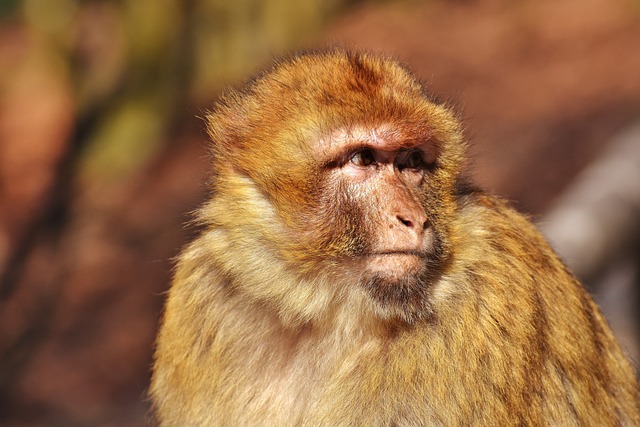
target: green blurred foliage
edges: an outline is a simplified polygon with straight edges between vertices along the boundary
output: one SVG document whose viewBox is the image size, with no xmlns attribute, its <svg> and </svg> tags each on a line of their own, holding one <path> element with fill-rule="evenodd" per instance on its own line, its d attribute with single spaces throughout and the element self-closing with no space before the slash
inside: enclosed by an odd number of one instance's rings
<svg viewBox="0 0 640 427">
<path fill-rule="evenodd" d="M 11 18 L 14 16 L 19 5 L 19 0 L 0 0 L 0 22 Z"/>
<path fill-rule="evenodd" d="M 319 0 L 305 1 L 273 0 L 267 1 L 241 0 L 232 3 L 222 0 L 200 1 L 194 30 L 195 62 L 195 95 L 215 91 L 221 84 L 236 80 L 238 76 L 245 75 L 271 55 L 277 55 L 291 48 L 298 47 L 320 28 L 327 18 L 339 6 L 340 0 L 323 1 Z"/>
<path fill-rule="evenodd" d="M 143 166 L 163 146 L 172 142 L 175 128 L 187 113 L 196 114 L 206 107 L 224 85 L 233 84 L 273 57 L 299 47 L 312 38 L 332 15 L 351 2 L 347 0 L 240 0 L 233 2 L 222 0 L 134 0 L 125 1 L 75 0 L 24 0 L 20 6 L 20 18 L 28 30 L 34 47 L 32 55 L 47 58 L 48 67 L 58 68 L 73 91 L 79 128 L 74 143 L 82 149 L 80 171 L 81 185 L 90 187 L 128 178 Z M 1 9 L 6 15 L 17 7 L 13 2 L 4 2 Z"/>
</svg>

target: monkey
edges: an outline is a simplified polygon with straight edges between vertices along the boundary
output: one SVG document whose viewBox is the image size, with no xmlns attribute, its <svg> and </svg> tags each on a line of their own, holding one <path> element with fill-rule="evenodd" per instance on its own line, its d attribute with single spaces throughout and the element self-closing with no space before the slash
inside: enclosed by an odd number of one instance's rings
<svg viewBox="0 0 640 427">
<path fill-rule="evenodd" d="M 156 418 L 161 426 L 335 426 L 640 425 L 640 394 L 635 370 L 615 339 L 598 307 L 527 217 L 515 211 L 505 201 L 471 184 L 464 167 L 467 142 L 462 125 L 449 105 L 437 101 L 404 65 L 380 55 L 337 48 L 301 54 L 282 60 L 241 89 L 226 93 L 206 118 L 212 153 L 211 196 L 195 215 L 203 231 L 179 256 L 157 339 L 150 392 Z"/>
</svg>

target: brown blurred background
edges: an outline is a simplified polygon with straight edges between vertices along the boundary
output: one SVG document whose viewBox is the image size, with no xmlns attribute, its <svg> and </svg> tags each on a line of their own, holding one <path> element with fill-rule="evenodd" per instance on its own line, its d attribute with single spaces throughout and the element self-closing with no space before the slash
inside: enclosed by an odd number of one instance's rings
<svg viewBox="0 0 640 427">
<path fill-rule="evenodd" d="M 155 333 L 172 270 L 172 259 L 197 230 L 187 225 L 191 212 L 206 197 L 208 161 L 202 116 L 226 86 L 237 86 L 276 57 L 297 49 L 339 44 L 390 54 L 411 66 L 440 99 L 454 104 L 466 122 L 474 160 L 470 165 L 478 183 L 507 198 L 547 229 L 551 238 L 576 226 L 568 237 L 588 237 L 587 226 L 557 214 L 563 207 L 580 206 L 582 211 L 612 206 L 625 215 L 599 214 L 608 227 L 605 242 L 581 241 L 562 255 L 577 260 L 576 268 L 609 317 L 622 343 L 637 360 L 640 245 L 640 180 L 632 181 L 639 170 L 640 122 L 640 0 L 457 0 L 389 1 L 310 0 L 134 0 L 110 1 L 88 0 L 0 0 L 0 424 L 4 426 L 137 426 L 148 422 L 147 388 Z M 598 166 L 602 158 L 621 158 L 629 164 L 614 182 L 610 164 Z M 584 194 L 604 194 L 600 200 L 585 200 Z M 598 248 L 591 259 L 582 252 Z M 586 181 L 586 191 L 573 191 Z"/>
</svg>

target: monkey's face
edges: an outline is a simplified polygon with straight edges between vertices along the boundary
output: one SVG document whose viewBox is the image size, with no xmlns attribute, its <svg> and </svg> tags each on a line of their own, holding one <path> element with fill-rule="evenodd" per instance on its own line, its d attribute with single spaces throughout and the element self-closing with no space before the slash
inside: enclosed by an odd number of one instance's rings
<svg viewBox="0 0 640 427">
<path fill-rule="evenodd" d="M 315 148 L 315 157 L 322 161 L 316 176 L 318 197 L 301 216 L 307 226 L 303 233 L 305 244 L 323 250 L 323 256 L 339 265 L 357 279 L 357 285 L 366 292 L 380 316 L 411 321 L 417 316 L 428 314 L 430 286 L 446 261 L 448 253 L 448 223 L 443 205 L 451 200 L 451 194 L 443 186 L 438 173 L 439 146 L 426 139 L 415 137 L 388 124 L 374 127 L 354 127 L 337 131 L 320 141 Z"/>
<path fill-rule="evenodd" d="M 266 252 L 275 253 L 287 272 L 294 272 L 306 278 L 340 276 L 335 285 L 349 292 L 364 292 L 380 317 L 410 320 L 428 313 L 431 286 L 449 257 L 450 221 L 455 216 L 456 204 L 452 189 L 458 173 L 462 147 L 459 124 L 447 109 L 430 101 L 412 76 L 396 64 L 364 55 L 338 53 L 321 58 L 297 58 L 259 79 L 244 93 L 219 108 L 209 119 L 209 130 L 215 142 L 219 195 L 233 211 L 215 215 L 215 222 L 233 230 L 239 237 L 234 240 L 252 259 Z M 239 186 L 251 181 L 251 195 Z M 290 303 L 295 297 L 292 293 L 287 300 L 278 304 Z M 247 180 L 232 179 L 241 176 Z"/>
</svg>

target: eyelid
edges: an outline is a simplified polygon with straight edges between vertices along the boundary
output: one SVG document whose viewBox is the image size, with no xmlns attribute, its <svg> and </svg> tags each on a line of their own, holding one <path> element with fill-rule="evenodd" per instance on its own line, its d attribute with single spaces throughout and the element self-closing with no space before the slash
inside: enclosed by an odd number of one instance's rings
<svg viewBox="0 0 640 427">
<path fill-rule="evenodd" d="M 372 148 L 364 145 L 357 147 L 351 147 L 347 149 L 340 152 L 332 158 L 327 161 L 322 163 L 323 169 L 331 169 L 339 167 L 343 167 L 349 163 L 353 156 L 364 149 L 368 149 Z"/>
</svg>

